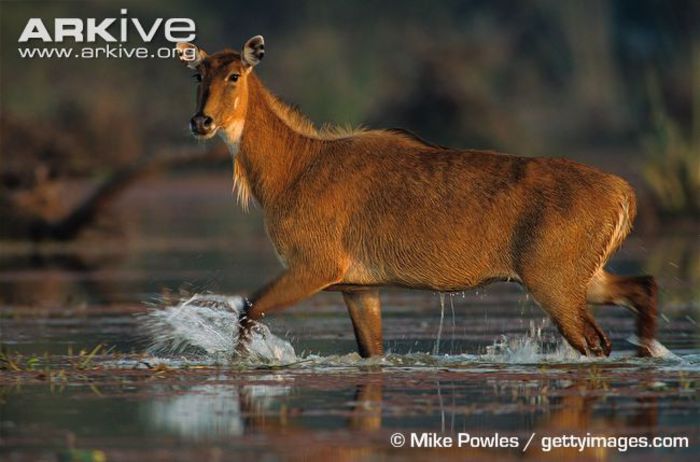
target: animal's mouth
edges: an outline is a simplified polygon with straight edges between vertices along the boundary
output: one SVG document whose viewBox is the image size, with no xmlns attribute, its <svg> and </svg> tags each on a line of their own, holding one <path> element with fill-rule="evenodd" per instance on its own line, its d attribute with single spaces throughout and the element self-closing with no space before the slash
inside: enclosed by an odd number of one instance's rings
<svg viewBox="0 0 700 462">
<path fill-rule="evenodd" d="M 194 128 L 190 131 L 192 131 L 192 135 L 198 140 L 206 140 L 210 139 L 215 136 L 219 128 L 218 126 L 207 130 L 199 130 Z"/>
<path fill-rule="evenodd" d="M 219 129 L 215 128 L 214 130 L 209 131 L 205 133 L 201 133 L 193 131 L 192 134 L 196 139 L 201 140 L 207 140 L 214 137 L 214 136 Z"/>
</svg>

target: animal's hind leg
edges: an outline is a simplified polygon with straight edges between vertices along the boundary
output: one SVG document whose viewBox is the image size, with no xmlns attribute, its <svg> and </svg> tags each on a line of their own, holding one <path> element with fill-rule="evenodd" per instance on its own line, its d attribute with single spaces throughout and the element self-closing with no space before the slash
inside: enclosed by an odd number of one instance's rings
<svg viewBox="0 0 700 462">
<path fill-rule="evenodd" d="M 611 342 L 605 333 L 598 325 L 592 315 L 588 312 L 585 295 L 579 291 L 565 290 L 561 287 L 548 289 L 548 285 L 538 286 L 529 285 L 528 288 L 537 302 L 552 318 L 561 333 L 573 348 L 585 355 L 608 356 L 611 350 Z"/>
<path fill-rule="evenodd" d="M 651 356 L 651 344 L 656 334 L 657 326 L 657 285 L 655 279 L 651 276 L 628 277 L 614 275 L 601 270 L 593 278 L 588 286 L 587 299 L 590 303 L 599 304 L 612 304 L 626 307 L 637 314 L 637 332 L 640 342 L 638 353 L 641 356 Z"/>
<path fill-rule="evenodd" d="M 379 291 L 376 289 L 364 289 L 362 290 L 343 291 L 343 296 L 351 318 L 357 342 L 360 355 L 364 357 L 379 356 L 383 355 L 383 343 L 381 313 Z"/>
</svg>

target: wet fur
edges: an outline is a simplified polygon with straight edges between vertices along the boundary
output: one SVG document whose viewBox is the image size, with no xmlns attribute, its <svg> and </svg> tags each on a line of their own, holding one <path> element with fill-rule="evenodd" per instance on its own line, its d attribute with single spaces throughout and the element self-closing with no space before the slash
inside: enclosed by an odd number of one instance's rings
<svg viewBox="0 0 700 462">
<path fill-rule="evenodd" d="M 496 280 L 519 280 L 553 319 L 566 339 L 583 354 L 610 354 L 610 343 L 587 309 L 587 302 L 625 304 L 639 311 L 639 337 L 648 342 L 655 334 L 656 286 L 652 278 L 622 278 L 604 273 L 603 266 L 630 232 L 636 211 L 635 193 L 626 181 L 600 170 L 564 159 L 519 157 L 494 152 L 451 149 L 429 143 L 412 134 L 399 130 L 334 131 L 317 129 L 303 115 L 274 97 L 251 71 L 245 79 L 245 123 L 233 171 L 242 204 L 254 198 L 263 209 L 267 231 L 287 271 L 253 297 L 248 319 L 254 320 L 324 289 L 344 290 L 363 355 L 381 354 L 381 319 L 378 314 L 378 297 L 351 296 L 353 292 L 389 285 L 443 291 L 463 290 Z M 209 61 L 235 62 L 239 55 L 229 51 L 213 55 Z M 363 319 L 362 303 L 372 303 L 372 319 Z"/>
</svg>

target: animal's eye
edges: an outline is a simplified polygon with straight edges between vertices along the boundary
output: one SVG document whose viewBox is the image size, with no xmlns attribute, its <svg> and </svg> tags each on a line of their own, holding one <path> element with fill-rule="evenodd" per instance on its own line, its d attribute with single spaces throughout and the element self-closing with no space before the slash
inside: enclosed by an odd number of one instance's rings
<svg viewBox="0 0 700 462">
<path fill-rule="evenodd" d="M 240 76 L 239 74 L 233 73 L 235 74 L 231 74 L 228 78 L 229 81 L 233 82 L 237 82 Z"/>
<path fill-rule="evenodd" d="M 197 73 L 193 75 L 193 77 L 197 82 L 201 82 L 202 80 L 202 78 L 201 74 Z"/>
</svg>

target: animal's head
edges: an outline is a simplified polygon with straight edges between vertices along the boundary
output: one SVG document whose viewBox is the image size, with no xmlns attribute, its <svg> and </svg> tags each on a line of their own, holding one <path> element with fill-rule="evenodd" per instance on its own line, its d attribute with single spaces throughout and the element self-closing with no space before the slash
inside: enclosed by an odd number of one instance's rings
<svg viewBox="0 0 700 462">
<path fill-rule="evenodd" d="M 248 78 L 254 66 L 258 64 L 264 55 L 264 39 L 259 34 L 245 42 L 240 53 L 232 50 L 225 50 L 209 55 L 202 49 L 190 43 L 178 43 L 177 48 L 180 59 L 189 68 L 195 71 L 194 77 L 197 82 L 197 102 L 196 111 L 190 122 L 190 128 L 194 136 L 200 139 L 209 139 L 221 130 L 229 143 L 237 143 L 240 139 L 248 105 Z"/>
</svg>

